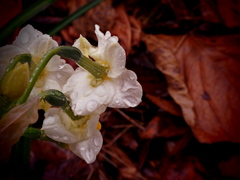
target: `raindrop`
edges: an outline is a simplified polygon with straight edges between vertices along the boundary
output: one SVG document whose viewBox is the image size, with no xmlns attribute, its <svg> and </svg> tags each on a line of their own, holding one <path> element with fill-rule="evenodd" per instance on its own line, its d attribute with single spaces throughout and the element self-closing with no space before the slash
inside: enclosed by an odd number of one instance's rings
<svg viewBox="0 0 240 180">
<path fill-rule="evenodd" d="M 64 140 L 68 140 L 68 137 L 66 136 L 63 137 Z"/>
<path fill-rule="evenodd" d="M 86 91 L 83 96 L 85 96 L 85 97 L 90 95 L 93 91 L 93 89 L 90 89 Z"/>
<path fill-rule="evenodd" d="M 113 100 L 115 101 L 115 103 L 119 104 L 120 100 L 118 99 Z"/>
<path fill-rule="evenodd" d="M 136 79 L 136 76 L 135 75 L 131 73 L 130 76 L 131 81 L 132 80 Z"/>
<path fill-rule="evenodd" d="M 23 44 L 24 44 L 28 43 L 30 38 L 27 32 L 22 32 L 19 37 L 20 38 L 20 42 Z"/>
<path fill-rule="evenodd" d="M 94 144 L 97 146 L 101 145 L 99 144 L 101 143 L 99 138 L 97 137 L 95 137 L 94 140 Z"/>
<path fill-rule="evenodd" d="M 87 149 L 84 147 L 80 147 L 81 152 L 82 151 L 85 151 Z"/>
<path fill-rule="evenodd" d="M 59 139 L 59 136 L 57 135 L 53 135 L 52 138 L 55 139 Z"/>
<path fill-rule="evenodd" d="M 82 114 L 82 110 L 78 110 L 80 111 L 77 111 L 77 115 L 81 115 Z"/>
<path fill-rule="evenodd" d="M 78 95 L 78 93 L 76 92 L 72 92 L 70 95 L 70 96 L 72 99 L 76 99 Z"/>
<path fill-rule="evenodd" d="M 100 97 L 102 97 L 106 95 L 107 94 L 106 87 L 104 86 L 98 86 L 96 89 L 95 94 L 99 96 Z"/>
<path fill-rule="evenodd" d="M 57 129 L 59 128 L 54 128 L 55 131 L 59 130 Z"/>
<path fill-rule="evenodd" d="M 91 150 L 87 150 L 89 151 L 86 151 L 86 157 L 90 163 L 91 161 L 92 163 L 93 158 L 94 160 L 94 155 L 92 151 Z"/>
<path fill-rule="evenodd" d="M 125 98 L 124 97 L 123 102 L 129 106 L 129 107 L 133 107 L 137 105 L 136 99 L 133 97 L 129 97 L 131 96 Z"/>
<path fill-rule="evenodd" d="M 92 112 L 96 110 L 97 106 L 97 102 L 95 101 L 91 101 L 87 103 L 87 110 L 90 112 Z"/>
</svg>

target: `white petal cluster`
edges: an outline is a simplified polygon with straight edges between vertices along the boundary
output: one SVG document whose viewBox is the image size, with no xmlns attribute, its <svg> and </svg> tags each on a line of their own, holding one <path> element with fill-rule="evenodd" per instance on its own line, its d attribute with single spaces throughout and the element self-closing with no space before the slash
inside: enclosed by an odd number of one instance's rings
<svg viewBox="0 0 240 180">
<path fill-rule="evenodd" d="M 93 114 L 83 117 L 83 121 L 87 121 L 80 125 L 78 121 L 82 120 L 74 121 L 71 118 L 59 108 L 50 108 L 45 114 L 45 119 L 43 123 L 42 130 L 44 130 L 45 134 L 53 140 L 65 143 L 69 145 L 70 150 L 83 159 L 88 163 L 91 163 L 95 161 L 96 157 L 100 150 L 102 146 L 103 141 L 101 133 L 96 129 L 98 122 L 99 118 L 99 114 Z"/>
<path fill-rule="evenodd" d="M 63 92 L 68 95 L 71 100 L 71 105 L 75 115 L 86 115 L 96 111 L 102 112 L 106 107 L 119 108 L 135 107 L 141 102 L 142 92 L 142 88 L 137 79 L 136 74 L 132 71 L 125 68 L 126 59 L 126 55 L 124 49 L 119 45 L 117 36 L 111 36 L 110 32 L 107 31 L 105 35 L 99 30 L 99 26 L 97 24 L 95 27 L 95 32 L 98 39 L 98 47 L 93 46 L 82 36 L 75 42 L 73 46 L 79 48 L 82 53 L 86 56 L 93 59 L 98 63 L 104 66 L 108 67 L 108 71 L 107 76 L 100 85 L 96 86 L 92 85 L 93 76 L 87 71 L 81 68 L 82 67 L 78 68 L 63 87 Z"/>
<path fill-rule="evenodd" d="M 53 40 L 50 36 L 39 31 L 35 29 L 29 24 L 20 30 L 19 34 L 14 42 L 10 45 L 5 46 L 0 48 L 0 79 L 9 63 L 10 59 L 14 57 L 19 54 L 23 54 L 27 53 L 32 55 L 33 62 L 32 66 L 36 66 L 47 52 L 49 50 L 58 46 L 57 42 Z M 52 89 L 56 89 L 61 91 L 63 86 L 67 80 L 72 74 L 74 70 L 71 66 L 65 63 L 65 61 L 58 56 L 54 56 L 50 61 L 46 67 L 44 71 L 37 82 L 32 92 L 32 95 L 36 95 L 45 90 Z"/>
</svg>

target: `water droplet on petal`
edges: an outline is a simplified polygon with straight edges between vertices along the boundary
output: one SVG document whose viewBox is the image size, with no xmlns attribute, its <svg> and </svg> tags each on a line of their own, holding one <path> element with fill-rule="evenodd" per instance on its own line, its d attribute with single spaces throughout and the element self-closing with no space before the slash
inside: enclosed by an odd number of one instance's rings
<svg viewBox="0 0 240 180">
<path fill-rule="evenodd" d="M 85 151 L 87 149 L 84 147 L 80 147 L 81 152 L 82 151 Z"/>
<path fill-rule="evenodd" d="M 66 136 L 63 137 L 64 140 L 68 140 L 68 137 Z"/>
<path fill-rule="evenodd" d="M 78 110 L 77 113 L 77 115 L 81 115 L 82 114 L 82 110 Z"/>
<path fill-rule="evenodd" d="M 101 142 L 99 137 L 95 137 L 94 140 L 94 144 L 97 146 L 99 146 Z"/>
<path fill-rule="evenodd" d="M 93 91 L 93 89 L 90 89 L 86 91 L 83 96 L 89 96 Z"/>
<path fill-rule="evenodd" d="M 76 92 L 72 92 L 70 95 L 71 100 L 72 99 L 76 99 L 78 95 L 78 93 Z"/>
<path fill-rule="evenodd" d="M 94 158 L 94 155 L 91 149 L 90 148 L 87 152 L 86 150 L 86 157 L 90 163 L 91 162 L 92 162 Z"/>
<path fill-rule="evenodd" d="M 95 91 L 95 94 L 99 96 L 100 97 L 102 97 L 106 95 L 107 94 L 106 87 L 101 85 L 102 86 L 98 86 Z"/>
<path fill-rule="evenodd" d="M 56 131 L 59 129 L 55 128 L 53 129 Z"/>
<path fill-rule="evenodd" d="M 118 99 L 113 100 L 115 101 L 115 103 L 119 104 L 120 100 Z"/>
<path fill-rule="evenodd" d="M 45 120 L 43 123 L 45 125 L 50 125 L 54 124 L 55 120 L 53 117 L 50 117 L 46 119 Z"/>
<path fill-rule="evenodd" d="M 124 97 L 123 102 L 130 107 L 135 107 L 137 104 L 137 102 L 135 98 L 133 97 L 129 97 L 131 96 L 125 98 Z"/>
<path fill-rule="evenodd" d="M 132 80 L 136 79 L 136 78 L 135 74 L 131 73 L 130 76 L 131 81 Z"/>
<path fill-rule="evenodd" d="M 52 138 L 55 139 L 59 139 L 59 136 L 57 135 L 53 135 Z"/>
<path fill-rule="evenodd" d="M 72 110 L 75 110 L 76 109 L 76 105 L 74 103 L 72 106 Z"/>
<path fill-rule="evenodd" d="M 92 112 L 96 110 L 97 106 L 97 102 L 95 101 L 91 101 L 87 103 L 87 110 L 90 112 Z"/>
<path fill-rule="evenodd" d="M 24 44 L 28 43 L 30 38 L 28 33 L 26 32 L 22 32 L 19 37 L 20 38 L 20 42 L 23 44 Z"/>
</svg>

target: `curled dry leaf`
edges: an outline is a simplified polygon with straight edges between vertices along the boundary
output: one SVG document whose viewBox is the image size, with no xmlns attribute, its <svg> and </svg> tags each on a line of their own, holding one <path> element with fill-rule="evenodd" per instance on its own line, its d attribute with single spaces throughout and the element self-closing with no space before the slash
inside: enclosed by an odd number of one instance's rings
<svg viewBox="0 0 240 180">
<path fill-rule="evenodd" d="M 36 122 L 38 118 L 38 113 L 39 99 L 40 98 L 36 97 L 23 104 L 20 105 L 12 109 L 6 114 L 3 117 L 0 121 L 0 159 L 3 160 L 7 160 L 7 159 L 10 154 L 11 147 L 18 141 L 30 123 L 31 124 L 32 124 Z"/>
<path fill-rule="evenodd" d="M 200 37 L 192 35 L 186 36 L 145 35 L 143 38 L 149 50 L 154 54 L 157 68 L 165 74 L 168 82 L 168 91 L 175 101 L 181 106 L 183 114 L 185 120 L 191 128 L 196 138 L 201 142 L 209 143 L 223 141 L 240 142 L 240 130 L 239 132 L 240 123 L 239 119 L 240 113 L 239 109 L 240 89 L 240 70 L 240 35 L 232 35 L 217 37 Z"/>
</svg>

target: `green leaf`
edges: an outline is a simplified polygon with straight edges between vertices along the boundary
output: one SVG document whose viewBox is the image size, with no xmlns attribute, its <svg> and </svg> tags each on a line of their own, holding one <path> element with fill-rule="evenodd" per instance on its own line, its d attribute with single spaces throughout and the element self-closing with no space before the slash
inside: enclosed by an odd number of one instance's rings
<svg viewBox="0 0 240 180">
<path fill-rule="evenodd" d="M 7 38 L 9 34 L 13 32 L 16 28 L 20 26 L 25 22 L 41 11 L 45 8 L 52 4 L 52 3 L 56 1 L 57 0 L 40 0 L 38 1 L 23 11 L 10 21 L 9 22 L 9 23 L 0 30 L 0 42 L 1 42 L 6 38 Z"/>
</svg>

